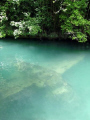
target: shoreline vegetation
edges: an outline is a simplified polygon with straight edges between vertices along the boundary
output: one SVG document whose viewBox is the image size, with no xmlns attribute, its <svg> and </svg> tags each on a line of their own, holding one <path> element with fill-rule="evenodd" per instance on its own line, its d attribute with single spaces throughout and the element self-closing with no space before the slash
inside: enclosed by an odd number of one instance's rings
<svg viewBox="0 0 90 120">
<path fill-rule="evenodd" d="M 88 0 L 77 0 L 79 1 L 73 0 L 49 0 L 36 0 L 38 1 L 28 0 L 1 0 L 0 3 L 0 38 L 12 37 L 16 39 L 19 38 L 32 38 L 56 40 L 57 39 L 61 40 L 62 39 L 69 39 L 85 43 L 83 42 L 89 41 L 90 33 L 90 14 L 89 16 L 90 10 L 90 1 Z"/>
</svg>

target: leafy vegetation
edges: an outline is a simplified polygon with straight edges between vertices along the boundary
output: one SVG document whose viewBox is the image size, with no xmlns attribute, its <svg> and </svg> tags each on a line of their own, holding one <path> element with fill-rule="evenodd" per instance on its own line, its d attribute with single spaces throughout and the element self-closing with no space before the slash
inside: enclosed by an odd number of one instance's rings
<svg viewBox="0 0 90 120">
<path fill-rule="evenodd" d="M 90 8 L 90 1 L 88 0 L 45 0 L 34 0 L 36 1 L 30 0 L 1 0 L 0 3 L 0 38 L 2 38 L 8 36 L 14 36 L 15 38 L 22 37 L 41 36 L 47 37 L 49 36 L 53 38 L 56 36 L 52 35 L 53 33 L 58 37 L 62 37 L 67 36 L 64 38 L 71 38 L 72 40 L 76 40 L 80 42 L 85 42 L 89 39 L 90 33 L 90 14 L 89 16 Z"/>
</svg>

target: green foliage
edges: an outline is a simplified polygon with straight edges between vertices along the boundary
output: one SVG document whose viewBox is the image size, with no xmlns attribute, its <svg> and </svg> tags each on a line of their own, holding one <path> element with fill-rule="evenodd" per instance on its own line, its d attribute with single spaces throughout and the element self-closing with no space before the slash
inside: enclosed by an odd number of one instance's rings
<svg viewBox="0 0 90 120">
<path fill-rule="evenodd" d="M 1 18 L 2 18 L 0 22 L 0 27 L 1 25 L 0 30 L 1 32 L 0 37 L 5 37 L 5 35 L 10 35 L 8 36 L 14 35 L 15 38 L 17 38 L 21 36 L 34 35 L 38 34 L 38 32 L 41 32 L 41 29 L 39 25 L 39 21 L 38 21 L 37 17 L 35 17 L 34 13 L 31 12 L 34 10 L 34 2 L 31 0 L 32 1 L 26 0 L 28 1 L 20 0 L 6 0 L 5 5 L 3 5 L 1 10 L 2 12 L 0 13 L 2 13 L 0 17 Z M 5 11 L 3 13 L 3 11 L 5 7 Z M 7 29 L 4 28 L 8 27 L 7 28 Z M 33 8 L 32 6 L 33 4 Z"/>
<path fill-rule="evenodd" d="M 90 4 L 89 0 L 50 0 L 39 0 L 35 1 L 31 0 L 4 0 L 4 2 L 1 0 L 0 3 L 0 38 L 7 36 L 13 36 L 16 38 L 23 36 L 34 36 L 39 35 L 39 33 L 43 34 L 47 34 L 47 36 L 50 36 L 51 33 L 59 34 L 58 33 L 62 32 L 63 36 L 65 36 L 69 37 L 73 40 L 76 40 L 80 42 L 84 42 L 87 41 L 87 40 L 90 35 L 90 19 L 88 14 L 90 11 L 90 9 L 89 4 Z"/>
<path fill-rule="evenodd" d="M 70 2 L 65 1 L 63 4 L 63 6 L 66 8 L 62 9 L 62 11 L 59 16 L 61 24 L 61 27 L 63 34 L 68 34 L 68 36 L 74 40 L 74 39 L 79 41 L 80 42 L 86 42 L 87 40 L 87 35 L 90 35 L 90 21 L 86 19 L 85 18 L 85 12 L 87 5 L 85 0 L 81 0 L 83 1 L 77 1 L 73 2 L 69 1 Z"/>
<path fill-rule="evenodd" d="M 15 28 L 13 34 L 15 37 L 15 38 L 19 38 L 18 37 L 23 35 L 24 36 L 31 35 L 35 35 L 39 32 L 41 32 L 40 26 L 38 24 L 38 20 L 35 18 L 31 18 L 30 15 L 29 17 L 27 13 L 24 13 L 26 16 L 25 20 L 20 20 L 19 22 L 11 21 L 10 25 L 14 27 Z"/>
<path fill-rule="evenodd" d="M 6 24 L 8 19 L 6 15 L 5 10 L 4 9 L 2 12 L 1 10 L 0 17 L 0 38 L 7 36 L 6 35 L 6 29 L 5 31 L 6 27 Z"/>
</svg>

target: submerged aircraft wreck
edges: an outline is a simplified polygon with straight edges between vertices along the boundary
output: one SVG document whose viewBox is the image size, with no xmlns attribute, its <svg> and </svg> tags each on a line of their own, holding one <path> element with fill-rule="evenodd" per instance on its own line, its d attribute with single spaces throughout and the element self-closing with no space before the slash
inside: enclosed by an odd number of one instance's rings
<svg viewBox="0 0 90 120">
<path fill-rule="evenodd" d="M 64 80 L 63 79 L 61 74 L 56 71 L 42 67 L 42 66 L 37 65 L 19 61 L 17 63 L 17 61 L 13 63 L 15 64 L 11 64 L 11 71 L 9 67 L 9 71 L 5 66 L 0 69 L 0 101 L 2 101 L 9 98 L 11 101 L 20 99 L 20 97 L 22 98 L 26 94 L 28 98 L 33 92 L 33 94 L 37 92 L 37 91 L 39 88 L 42 92 L 44 89 L 44 97 L 48 98 L 50 97 L 54 99 L 60 100 L 61 99 L 68 102 L 72 102 L 75 99 L 77 99 L 75 93 L 70 85 Z M 70 65 L 67 66 L 71 67 Z M 74 62 L 75 64 L 75 61 Z"/>
</svg>

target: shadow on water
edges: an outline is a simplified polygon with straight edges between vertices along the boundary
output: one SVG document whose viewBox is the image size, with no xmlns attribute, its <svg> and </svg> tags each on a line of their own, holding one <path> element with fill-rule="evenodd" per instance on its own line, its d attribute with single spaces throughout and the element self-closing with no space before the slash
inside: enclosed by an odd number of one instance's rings
<svg viewBox="0 0 90 120">
<path fill-rule="evenodd" d="M 69 40 L 71 39 L 65 40 L 59 40 L 53 41 L 55 40 L 51 40 L 43 39 L 45 40 L 33 39 L 18 39 L 7 38 L 3 39 L 0 39 L 0 41 L 10 44 L 19 44 L 27 47 L 28 46 L 31 44 L 31 45 L 38 46 L 43 48 L 43 46 L 48 46 L 52 48 L 61 47 L 62 49 L 61 50 L 64 48 L 72 49 L 73 51 L 73 49 L 76 50 L 85 50 L 90 49 L 90 43 L 89 42 L 83 43 L 78 43 L 80 42 Z"/>
</svg>

